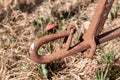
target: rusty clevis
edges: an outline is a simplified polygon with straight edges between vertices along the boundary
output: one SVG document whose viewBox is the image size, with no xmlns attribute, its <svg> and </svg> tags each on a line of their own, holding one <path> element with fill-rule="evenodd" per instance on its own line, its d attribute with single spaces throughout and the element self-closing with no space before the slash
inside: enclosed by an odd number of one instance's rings
<svg viewBox="0 0 120 80">
<path fill-rule="evenodd" d="M 41 64 L 49 63 L 55 60 L 56 60 L 69 56 L 78 52 L 83 51 L 87 50 L 86 53 L 85 51 L 85 56 L 88 57 L 92 57 L 94 55 L 96 48 L 97 45 L 105 42 L 116 38 L 119 37 L 120 37 L 120 27 L 117 28 L 113 30 L 107 32 L 100 35 L 98 34 L 101 32 L 108 15 L 109 12 L 111 8 L 114 1 L 115 0 L 98 0 L 98 4 L 94 14 L 93 18 L 89 27 L 85 34 L 83 36 L 83 41 L 78 44 L 75 46 L 71 48 L 70 47 L 73 35 L 75 31 L 75 27 L 74 25 L 68 26 L 68 27 L 67 31 L 59 33 L 47 35 L 37 40 L 33 43 L 31 44 L 30 49 L 30 58 L 35 62 Z M 64 37 L 68 37 L 61 50 L 57 52 L 55 52 L 49 55 L 38 55 L 38 50 L 41 45 L 42 47 L 42 45 L 57 39 L 62 38 Z M 89 51 L 86 49 L 89 49 L 90 47 L 90 51 Z M 53 27 L 56 26 L 55 24 Z"/>
</svg>

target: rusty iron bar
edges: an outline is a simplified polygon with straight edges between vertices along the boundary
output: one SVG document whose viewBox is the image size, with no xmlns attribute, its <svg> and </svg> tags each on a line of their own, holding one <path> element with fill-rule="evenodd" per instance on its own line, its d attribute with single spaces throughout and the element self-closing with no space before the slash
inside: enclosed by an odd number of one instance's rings
<svg viewBox="0 0 120 80">
<path fill-rule="evenodd" d="M 41 64 L 45 63 L 49 63 L 49 62 L 63 58 L 70 55 L 74 54 L 78 52 L 83 51 L 89 48 L 91 48 L 89 54 L 86 54 L 86 58 L 88 55 L 88 57 L 92 57 L 96 49 L 96 45 L 97 45 L 104 42 L 108 41 L 117 37 L 120 36 L 120 28 L 116 29 L 106 33 L 107 34 L 98 35 L 102 30 L 104 24 L 107 18 L 107 16 L 109 12 L 114 1 L 115 0 L 98 0 L 98 4 L 96 9 L 91 23 L 87 31 L 83 36 L 83 42 L 82 42 L 70 49 L 69 49 L 72 39 L 73 33 L 75 29 L 73 26 L 65 32 L 54 34 L 53 34 L 46 36 L 43 37 L 33 43 L 30 48 L 30 58 L 34 61 Z M 68 36 L 68 38 L 66 42 L 64 47 L 59 51 L 46 56 L 38 55 L 37 52 L 40 46 L 42 46 L 44 44 L 57 39 L 64 37 L 65 37 Z M 48 30 L 54 27 L 55 26 L 56 26 L 56 24 L 54 25 L 48 25 L 47 30 Z"/>
<path fill-rule="evenodd" d="M 81 51 L 83 51 L 91 47 L 90 46 L 90 45 L 84 41 L 80 43 L 74 47 L 69 50 L 63 49 L 60 50 L 60 51 L 52 53 L 52 54 L 44 56 L 40 55 L 39 56 L 37 52 L 39 48 L 39 47 L 43 45 L 44 44 L 57 39 L 62 37 L 69 36 L 70 34 L 70 30 L 67 30 L 69 31 L 53 34 L 51 34 L 43 37 L 33 43 L 30 48 L 30 58 L 35 62 L 40 64 L 44 64 L 49 63 L 55 60 L 56 60 L 72 55 Z M 120 37 L 120 27 L 118 28 L 117 28 L 113 30 L 107 32 L 103 34 L 99 35 L 95 38 L 95 40 L 98 46 L 100 44 L 116 38 L 119 37 Z"/>
<path fill-rule="evenodd" d="M 95 10 L 93 18 L 87 31 L 85 32 L 88 33 L 90 35 L 96 36 L 99 35 L 99 34 L 102 30 L 104 26 L 104 24 L 108 16 L 110 10 L 114 1 L 115 0 L 98 0 L 98 4 Z"/>
<path fill-rule="evenodd" d="M 85 56 L 91 58 L 94 54 L 96 50 L 97 46 L 95 42 L 95 36 L 100 35 L 98 34 L 102 31 L 103 27 L 108 15 L 114 1 L 115 0 L 98 0 L 98 4 L 95 10 L 93 18 L 90 24 L 88 29 L 83 36 L 84 42 L 85 40 L 87 44 L 88 43 L 90 45 L 90 49 L 85 52 Z"/>
</svg>

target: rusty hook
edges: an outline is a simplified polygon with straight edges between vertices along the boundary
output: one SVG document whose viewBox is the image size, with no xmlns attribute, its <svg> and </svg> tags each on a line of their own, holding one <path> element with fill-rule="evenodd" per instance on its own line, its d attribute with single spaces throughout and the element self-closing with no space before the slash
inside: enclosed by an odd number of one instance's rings
<svg viewBox="0 0 120 80">
<path fill-rule="evenodd" d="M 65 32 L 58 33 L 45 36 L 41 38 L 33 43 L 32 44 L 30 48 L 30 58 L 37 63 L 41 64 L 46 63 L 52 62 L 52 61 L 60 59 L 70 55 L 74 54 L 78 52 L 83 51 L 89 48 L 91 48 L 90 52 L 89 54 L 85 54 L 87 55 L 85 56 L 92 57 L 96 49 L 96 45 L 97 45 L 104 42 L 108 41 L 115 38 L 120 37 L 120 27 L 104 34 L 100 35 L 98 34 L 100 33 L 107 18 L 107 16 L 111 8 L 114 1 L 115 0 L 99 0 L 98 3 L 98 5 L 95 11 L 95 13 L 92 21 L 90 25 L 90 26 L 87 31 L 83 36 L 83 41 L 77 45 L 70 49 L 70 45 L 72 40 L 72 38 L 75 28 L 74 26 L 70 26 L 68 30 Z M 37 52 L 40 46 L 42 46 L 44 44 L 57 39 L 61 38 L 63 37 L 68 37 L 68 38 L 61 50 L 57 52 L 55 52 L 49 55 L 44 56 L 40 55 L 37 54 Z M 49 30 L 55 27 L 56 26 L 58 25 L 56 24 L 51 24 L 51 25 L 49 24 L 46 28 L 46 30 Z"/>
<path fill-rule="evenodd" d="M 55 60 L 56 60 L 69 56 L 78 52 L 83 51 L 89 48 L 90 47 L 89 44 L 84 41 L 80 43 L 71 49 L 69 50 L 64 49 L 64 48 L 57 52 L 55 52 L 49 55 L 44 56 L 40 56 L 37 54 L 37 50 L 38 50 L 40 46 L 51 41 L 62 37 L 69 36 L 70 34 L 70 30 L 68 30 L 68 31 L 60 33 L 48 35 L 49 36 L 45 36 L 41 38 L 33 43 L 32 44 L 30 48 L 30 58 L 37 63 L 42 64 L 49 63 Z M 105 42 L 116 38 L 119 37 L 120 37 L 120 27 L 118 28 L 117 28 L 113 30 L 107 32 L 103 34 L 96 36 L 95 40 L 97 44 L 97 45 Z"/>
<path fill-rule="evenodd" d="M 48 63 L 52 61 L 53 61 L 53 60 L 55 57 L 55 55 L 52 56 L 52 54 L 49 56 L 39 56 L 38 54 L 38 50 L 41 45 L 42 47 L 42 45 L 55 40 L 63 37 L 67 37 L 68 35 L 68 38 L 66 42 L 65 44 L 64 42 L 64 45 L 61 51 L 64 51 L 69 49 L 72 39 L 72 36 L 75 30 L 75 26 L 72 25 L 68 27 L 67 31 L 59 33 L 53 34 L 48 35 L 41 38 L 37 40 L 33 43 L 31 44 L 30 49 L 30 58 L 34 61 L 38 63 Z M 62 54 L 58 54 L 56 55 L 60 55 Z"/>
</svg>

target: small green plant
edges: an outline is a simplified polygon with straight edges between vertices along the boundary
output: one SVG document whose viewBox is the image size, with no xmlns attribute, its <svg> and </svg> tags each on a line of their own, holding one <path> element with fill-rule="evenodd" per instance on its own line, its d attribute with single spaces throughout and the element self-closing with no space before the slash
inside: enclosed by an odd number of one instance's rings
<svg viewBox="0 0 120 80">
<path fill-rule="evenodd" d="M 96 76 L 96 80 L 105 80 L 104 75 L 105 74 L 101 71 L 97 71 Z"/>
<path fill-rule="evenodd" d="M 35 39 L 39 39 L 41 36 L 38 34 L 36 34 Z"/>
<path fill-rule="evenodd" d="M 46 68 L 47 64 L 41 64 L 40 66 L 39 64 L 38 71 L 39 76 L 42 72 L 44 76 L 46 79 L 48 75 L 48 69 Z M 42 55 L 43 53 L 43 48 L 39 48 L 38 53 L 38 55 Z"/>
<path fill-rule="evenodd" d="M 108 54 L 107 54 L 103 52 L 101 56 L 102 56 L 102 58 L 106 64 L 112 63 L 113 60 L 115 55 L 114 51 L 109 51 Z"/>
<path fill-rule="evenodd" d="M 105 54 L 103 51 L 101 56 L 106 65 L 104 69 L 102 69 L 102 66 L 101 68 L 102 70 L 98 70 L 96 73 L 96 80 L 111 80 L 109 79 L 110 77 L 110 73 L 111 75 L 110 71 L 111 73 L 112 63 L 114 59 L 115 53 L 114 51 L 109 51 L 108 54 Z"/>
<path fill-rule="evenodd" d="M 54 69 L 55 71 L 58 67 L 58 65 L 56 61 L 51 62 L 48 66 L 48 64 L 40 64 L 38 68 L 38 73 L 39 75 L 43 74 L 45 79 L 46 78 L 48 77 L 48 73 L 50 72 L 53 76 L 58 77 L 58 74 L 56 73 L 54 73 Z M 43 48 L 39 48 L 38 52 L 38 56 L 39 54 L 40 56 L 43 55 Z M 51 54 L 51 52 L 49 52 L 45 55 L 47 55 Z"/>
<path fill-rule="evenodd" d="M 110 11 L 109 15 L 107 16 L 111 19 L 110 20 L 116 19 L 114 18 L 117 18 L 120 7 L 119 5 L 120 5 L 118 2 L 118 0 L 115 0 L 114 4 L 113 5 L 111 10 Z"/>
<path fill-rule="evenodd" d="M 37 20 L 33 20 L 31 23 L 34 27 L 39 28 L 43 28 L 49 23 L 50 19 L 51 18 L 42 17 Z"/>
<path fill-rule="evenodd" d="M 48 76 L 48 69 L 46 68 L 47 66 L 47 64 L 42 64 L 41 66 L 42 72 L 45 78 L 49 77 Z"/>
<path fill-rule="evenodd" d="M 48 35 L 52 33 L 49 31 L 45 31 L 45 28 L 50 21 L 50 18 L 43 17 L 39 17 L 41 18 L 38 18 L 38 20 L 33 20 L 30 24 L 35 27 L 35 36 L 36 34 L 35 39 L 41 38 L 39 37 L 43 36 Z M 40 36 L 40 34 L 41 34 L 41 35 Z"/>
<path fill-rule="evenodd" d="M 50 18 L 42 17 L 40 19 L 41 22 L 43 26 L 44 25 L 48 24 L 48 23 L 50 20 Z"/>
<path fill-rule="evenodd" d="M 96 75 L 96 80 L 109 80 L 110 76 L 111 69 L 111 65 L 106 65 L 106 66 L 102 71 L 102 67 L 101 66 L 101 70 L 97 70 Z"/>
<path fill-rule="evenodd" d="M 43 55 L 43 48 L 39 48 L 38 51 L 38 55 Z"/>
<path fill-rule="evenodd" d="M 62 25 L 66 24 L 65 23 L 65 19 L 62 19 L 61 22 Z"/>
</svg>

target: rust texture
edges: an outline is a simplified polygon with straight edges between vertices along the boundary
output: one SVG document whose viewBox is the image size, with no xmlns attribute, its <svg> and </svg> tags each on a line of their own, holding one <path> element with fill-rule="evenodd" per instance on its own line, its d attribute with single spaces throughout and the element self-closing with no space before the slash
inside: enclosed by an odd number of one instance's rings
<svg viewBox="0 0 120 80">
<path fill-rule="evenodd" d="M 49 58 L 45 56 L 41 56 L 43 57 L 39 56 L 38 56 L 37 52 L 40 46 L 42 46 L 44 44 L 49 42 L 63 37 L 67 37 L 68 35 L 68 39 L 64 45 L 62 50 L 68 50 L 69 47 L 71 42 L 73 31 L 74 33 L 75 27 L 73 26 L 69 26 L 67 31 L 65 32 L 64 32 L 53 34 L 48 35 L 43 37 L 39 39 L 33 43 L 32 44 L 30 48 L 30 58 L 34 61 L 38 63 L 47 63 L 53 60 L 56 54 L 52 56 L 49 56 Z"/>
<path fill-rule="evenodd" d="M 84 51 L 90 48 L 90 51 L 86 52 L 85 55 L 87 57 L 92 57 L 94 55 L 96 48 L 97 45 L 105 42 L 116 38 L 119 37 L 120 37 L 120 27 L 116 28 L 117 29 L 112 30 L 100 35 L 98 34 L 101 32 L 108 15 L 109 12 L 114 1 L 115 0 L 98 0 L 98 5 L 96 9 L 91 23 L 88 29 L 84 35 L 83 36 L 83 41 L 75 46 L 71 48 L 70 47 L 74 31 L 75 31 L 75 26 L 69 26 L 66 32 L 64 32 L 53 34 L 48 35 L 43 37 L 39 39 L 33 43 L 32 44 L 30 47 L 30 58 L 35 62 L 41 64 L 49 63 L 55 60 L 57 60 L 76 53 L 82 51 Z M 62 49 L 60 51 L 52 53 L 52 54 L 44 56 L 42 55 L 38 55 L 38 50 L 41 45 L 42 47 L 42 45 L 57 39 L 61 38 L 64 37 L 68 37 L 67 40 L 63 45 Z M 47 28 L 51 29 L 57 25 L 55 24 L 51 25 L 47 25 L 49 26 Z"/>
<path fill-rule="evenodd" d="M 35 43 L 34 41 L 34 49 L 30 49 L 30 58 L 35 62 L 41 64 L 49 63 L 55 60 L 57 60 L 63 58 L 67 56 L 69 56 L 78 52 L 83 51 L 89 48 L 90 48 L 89 44 L 84 41 L 80 43 L 74 47 L 69 50 L 64 49 L 64 48 L 59 51 L 46 56 L 39 56 L 37 53 L 39 47 L 45 43 L 47 43 L 51 41 L 51 40 L 47 40 L 47 41 L 43 39 L 47 39 L 47 37 L 53 36 L 58 36 L 56 37 L 52 38 L 53 41 L 54 40 L 58 38 L 59 35 L 59 37 L 63 37 L 64 36 L 62 35 L 68 36 L 70 33 L 70 31 L 67 31 L 67 32 L 55 34 L 50 34 L 52 35 L 45 36 L 39 40 L 38 39 Z M 103 34 L 97 36 L 95 40 L 97 44 L 97 45 L 105 42 L 116 38 L 119 37 L 120 37 L 120 26 L 119 28 L 112 30 Z M 62 36 L 60 36 L 61 34 Z"/>
<path fill-rule="evenodd" d="M 111 8 L 114 1 L 115 0 L 98 0 L 98 4 L 95 10 L 93 18 L 89 27 L 85 34 L 84 33 L 83 38 L 86 42 L 87 43 L 90 45 L 90 51 L 86 51 L 85 55 L 87 56 L 85 57 L 92 57 L 94 54 L 96 50 L 96 46 L 97 48 L 95 41 L 95 36 L 97 36 L 102 30 L 105 22 L 107 18 L 109 12 Z"/>
</svg>

